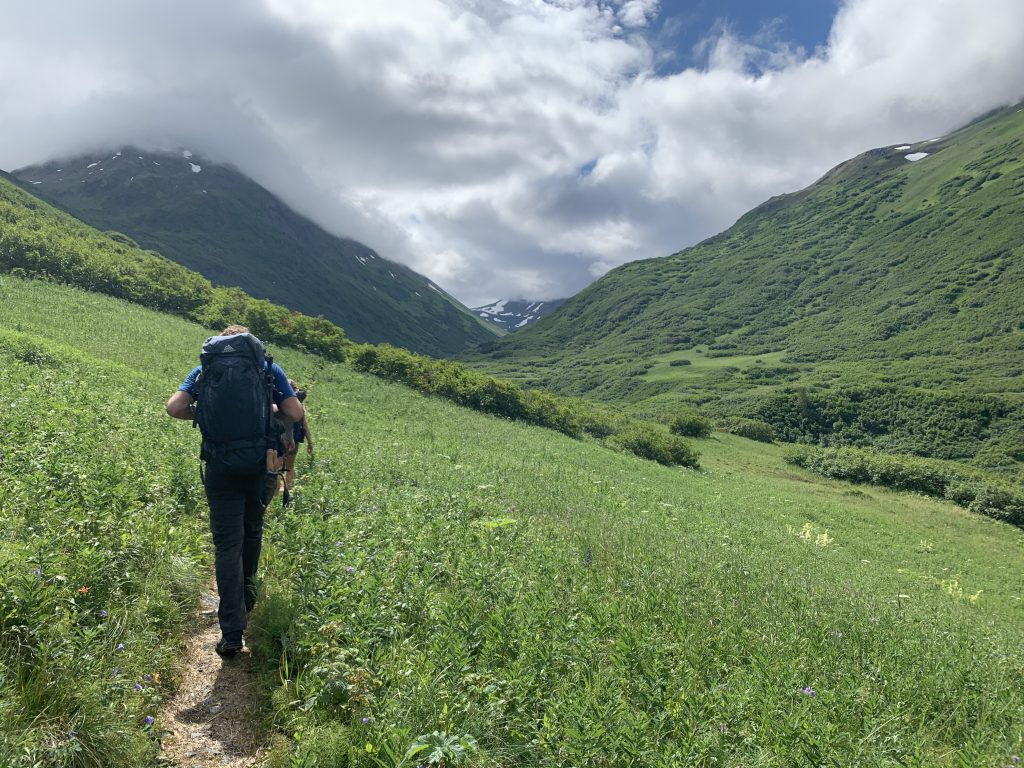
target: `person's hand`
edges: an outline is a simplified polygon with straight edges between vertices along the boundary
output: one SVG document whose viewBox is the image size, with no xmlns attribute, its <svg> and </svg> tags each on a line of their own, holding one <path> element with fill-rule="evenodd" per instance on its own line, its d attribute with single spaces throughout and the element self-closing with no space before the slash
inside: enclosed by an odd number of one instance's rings
<svg viewBox="0 0 1024 768">
<path fill-rule="evenodd" d="M 307 442 L 307 453 L 311 458 L 313 455 L 314 451 L 313 446 L 312 444 Z"/>
</svg>

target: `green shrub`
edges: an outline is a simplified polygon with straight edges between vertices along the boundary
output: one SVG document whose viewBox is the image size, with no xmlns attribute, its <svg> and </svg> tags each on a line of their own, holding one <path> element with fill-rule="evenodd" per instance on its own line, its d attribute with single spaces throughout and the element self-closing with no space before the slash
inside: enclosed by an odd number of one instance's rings
<svg viewBox="0 0 1024 768">
<path fill-rule="evenodd" d="M 724 425 L 727 431 L 733 434 L 756 441 L 770 443 L 774 441 L 775 437 L 774 431 L 771 425 L 765 422 L 759 420 L 737 417 L 725 420 Z"/>
<path fill-rule="evenodd" d="M 687 437 L 704 438 L 710 436 L 713 428 L 712 423 L 705 417 L 693 411 L 688 410 L 677 413 L 668 426 L 671 433 Z"/>
<path fill-rule="evenodd" d="M 655 461 L 664 465 L 679 465 L 695 468 L 699 467 L 699 454 L 680 438 L 666 432 L 652 424 L 634 423 L 612 437 L 610 441 L 613 445 L 646 459 Z"/>
<path fill-rule="evenodd" d="M 1001 479 L 971 468 L 945 461 L 887 454 L 867 449 L 803 447 L 789 451 L 785 461 L 827 477 L 883 486 L 947 499 L 972 511 L 1017 525 L 1024 525 L 1024 489 L 1008 484 Z"/>
<path fill-rule="evenodd" d="M 692 361 L 688 359 L 678 359 L 670 361 L 669 365 L 672 367 L 685 366 L 691 365 Z"/>
</svg>

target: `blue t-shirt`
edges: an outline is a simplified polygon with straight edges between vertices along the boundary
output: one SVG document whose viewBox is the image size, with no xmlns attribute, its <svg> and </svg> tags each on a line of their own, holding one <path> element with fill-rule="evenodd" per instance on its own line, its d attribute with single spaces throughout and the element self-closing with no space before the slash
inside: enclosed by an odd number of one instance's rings
<svg viewBox="0 0 1024 768">
<path fill-rule="evenodd" d="M 274 380 L 274 390 L 273 395 L 274 403 L 279 406 L 285 399 L 296 396 L 288 381 L 287 376 L 277 363 L 273 363 L 272 368 Z M 198 400 L 197 379 L 202 369 L 200 365 L 192 370 L 178 389 L 188 393 L 194 400 Z"/>
</svg>

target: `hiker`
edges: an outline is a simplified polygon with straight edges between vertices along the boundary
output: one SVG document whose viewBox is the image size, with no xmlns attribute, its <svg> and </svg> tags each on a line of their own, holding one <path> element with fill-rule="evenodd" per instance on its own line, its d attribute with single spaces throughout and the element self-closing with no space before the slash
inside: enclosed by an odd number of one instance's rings
<svg viewBox="0 0 1024 768">
<path fill-rule="evenodd" d="M 216 582 L 220 598 L 218 617 L 222 636 L 215 649 L 224 657 L 244 649 L 243 633 L 256 600 L 256 574 L 261 546 L 264 511 L 277 484 L 276 461 L 277 447 L 271 424 L 274 416 L 289 423 L 301 421 L 305 411 L 293 391 L 283 370 L 265 356 L 264 345 L 243 326 L 231 325 L 204 343 L 200 366 L 193 369 L 166 403 L 167 415 L 192 422 L 204 432 L 200 457 L 205 463 L 203 482 L 210 512 L 210 525 L 215 551 Z"/>
<path fill-rule="evenodd" d="M 295 465 L 299 444 L 305 442 L 307 454 L 312 457 L 314 452 L 312 435 L 308 425 L 307 416 L 304 412 L 303 419 L 292 423 L 292 442 L 285 452 L 283 468 L 284 472 L 284 479 L 285 503 L 287 503 L 288 495 L 293 487 L 296 479 Z M 306 396 L 306 391 L 298 387 L 295 381 L 289 379 L 289 383 L 295 393 L 298 400 L 304 404 Z"/>
</svg>

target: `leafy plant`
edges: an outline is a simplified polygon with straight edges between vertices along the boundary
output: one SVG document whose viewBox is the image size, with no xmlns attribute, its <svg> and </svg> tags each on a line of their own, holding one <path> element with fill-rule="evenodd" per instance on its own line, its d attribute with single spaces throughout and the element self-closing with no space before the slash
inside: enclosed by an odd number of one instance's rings
<svg viewBox="0 0 1024 768">
<path fill-rule="evenodd" d="M 455 736 L 443 732 L 435 731 L 429 734 L 419 736 L 409 748 L 404 757 L 404 762 L 416 760 L 417 765 L 434 766 L 441 768 L 447 768 L 464 765 L 468 759 L 479 748 L 476 741 L 471 735 Z"/>
</svg>

